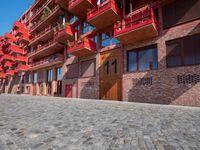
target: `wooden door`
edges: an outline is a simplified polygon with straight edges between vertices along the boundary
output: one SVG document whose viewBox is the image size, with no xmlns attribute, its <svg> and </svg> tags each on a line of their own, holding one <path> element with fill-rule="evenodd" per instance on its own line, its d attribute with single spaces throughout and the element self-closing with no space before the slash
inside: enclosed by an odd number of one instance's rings
<svg viewBox="0 0 200 150">
<path fill-rule="evenodd" d="M 67 84 L 65 87 L 65 97 L 72 98 L 73 89 L 72 91 L 72 89 L 73 85 L 71 84 Z"/>
<path fill-rule="evenodd" d="M 36 95 L 37 93 L 36 84 L 33 84 L 33 95 Z"/>
<path fill-rule="evenodd" d="M 121 100 L 121 61 L 121 50 L 119 49 L 116 49 L 108 51 L 100 53 L 100 97 L 101 99 L 114 100 Z"/>
</svg>

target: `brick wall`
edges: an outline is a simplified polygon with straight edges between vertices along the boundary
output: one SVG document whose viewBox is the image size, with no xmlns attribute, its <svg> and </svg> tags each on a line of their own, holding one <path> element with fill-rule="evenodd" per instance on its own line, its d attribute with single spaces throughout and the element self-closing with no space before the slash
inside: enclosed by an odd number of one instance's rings
<svg viewBox="0 0 200 150">
<path fill-rule="evenodd" d="M 200 106 L 200 83 L 194 83 L 178 84 L 177 75 L 193 75 L 195 74 L 200 75 L 200 65 L 195 66 L 183 67 L 170 68 L 166 68 L 166 46 L 165 42 L 169 40 L 175 39 L 195 34 L 200 33 L 200 19 L 195 21 L 184 24 L 165 30 L 161 30 L 159 37 L 155 38 L 151 40 L 145 41 L 131 45 L 125 47 L 124 55 L 126 59 L 127 50 L 130 50 L 141 47 L 143 47 L 154 44 L 157 44 L 158 52 L 158 70 L 152 71 L 141 72 L 131 73 L 127 73 L 127 63 L 125 58 L 124 63 L 124 69 L 123 82 L 124 86 L 123 95 L 123 100 L 127 101 L 142 102 L 154 103 L 169 104 L 188 105 L 193 106 Z M 151 79 L 153 84 L 145 85 L 137 84 L 145 80 Z"/>
</svg>

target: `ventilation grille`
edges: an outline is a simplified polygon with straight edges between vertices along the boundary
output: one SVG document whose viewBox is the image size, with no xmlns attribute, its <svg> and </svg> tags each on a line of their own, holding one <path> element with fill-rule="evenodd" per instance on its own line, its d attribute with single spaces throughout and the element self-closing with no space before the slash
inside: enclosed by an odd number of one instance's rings
<svg viewBox="0 0 200 150">
<path fill-rule="evenodd" d="M 177 80 L 178 84 L 195 84 L 200 82 L 200 75 L 194 74 L 193 75 L 189 74 L 190 75 L 177 75 Z"/>
<path fill-rule="evenodd" d="M 136 83 L 136 86 L 149 86 L 153 84 L 153 77 L 149 77 L 147 78 L 142 78 L 134 79 L 134 83 Z"/>
</svg>

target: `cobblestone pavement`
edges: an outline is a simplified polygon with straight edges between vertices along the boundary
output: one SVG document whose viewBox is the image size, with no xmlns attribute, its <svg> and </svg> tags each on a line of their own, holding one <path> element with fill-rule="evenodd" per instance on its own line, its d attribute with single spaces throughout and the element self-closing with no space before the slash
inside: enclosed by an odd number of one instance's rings
<svg viewBox="0 0 200 150">
<path fill-rule="evenodd" d="M 14 95 L 0 95 L 0 150 L 83 150 L 200 150 L 200 108 L 189 107 L 171 106 L 152 105 L 121 102 L 113 102 L 93 100 L 77 100 L 61 98 L 47 97 L 18 96 Z"/>
</svg>

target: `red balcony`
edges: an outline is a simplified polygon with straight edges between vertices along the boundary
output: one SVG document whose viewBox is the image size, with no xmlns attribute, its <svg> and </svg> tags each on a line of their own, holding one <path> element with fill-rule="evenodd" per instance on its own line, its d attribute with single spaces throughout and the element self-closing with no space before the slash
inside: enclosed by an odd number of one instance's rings
<svg viewBox="0 0 200 150">
<path fill-rule="evenodd" d="M 59 30 L 61 31 L 57 31 L 57 34 L 56 32 L 55 37 L 57 41 L 62 43 L 67 44 L 68 41 L 73 41 L 74 40 L 74 36 L 76 31 L 76 29 L 75 29 L 69 25 L 67 25 L 62 29 Z"/>
<path fill-rule="evenodd" d="M 67 52 L 68 54 L 72 54 L 78 57 L 81 57 L 89 55 L 96 53 L 96 44 L 95 42 L 91 40 L 86 37 L 80 40 L 78 40 L 71 44 L 70 45 L 68 44 Z"/>
<path fill-rule="evenodd" d="M 10 67 L 15 63 L 7 61 L 4 63 L 4 67 Z"/>
<path fill-rule="evenodd" d="M 17 72 L 14 70 L 7 70 L 6 73 L 7 75 L 11 76 L 15 74 Z"/>
<path fill-rule="evenodd" d="M 7 48 L 10 50 L 10 54 L 24 54 L 24 52 L 22 48 L 21 48 L 17 45 L 11 45 Z"/>
<path fill-rule="evenodd" d="M 3 56 L 4 54 L 2 50 L 0 50 L 0 56 Z"/>
<path fill-rule="evenodd" d="M 154 14 L 153 9 L 145 9 L 147 10 L 140 11 L 140 12 L 128 17 L 123 19 L 121 22 L 117 22 L 115 25 L 114 30 L 114 36 L 120 41 L 124 44 L 129 44 L 140 41 L 144 40 L 158 36 L 158 23 Z"/>
<path fill-rule="evenodd" d="M 24 34 L 20 36 L 20 42 L 24 43 L 28 43 L 30 39 L 29 36 L 29 34 Z"/>
<path fill-rule="evenodd" d="M 29 67 L 28 65 L 24 65 L 20 64 L 19 66 L 18 64 L 17 70 L 18 72 L 23 71 L 21 72 L 26 71 L 30 68 Z"/>
<path fill-rule="evenodd" d="M 16 30 L 16 34 L 14 35 L 19 36 L 25 34 L 29 34 L 28 30 L 25 28 L 19 28 Z"/>
<path fill-rule="evenodd" d="M 18 21 L 16 21 L 13 26 L 13 29 L 24 28 L 25 28 L 25 27 L 24 23 L 22 23 Z"/>
<path fill-rule="evenodd" d="M 47 41 L 48 38 L 53 36 L 54 34 L 53 27 L 51 26 L 46 27 L 43 31 L 42 31 L 37 34 L 34 35 L 29 44 L 29 46 L 33 47 L 39 45 L 37 44 L 41 41 L 44 42 L 42 41 Z"/>
<path fill-rule="evenodd" d="M 55 53 L 63 50 L 64 49 L 64 45 L 57 42 L 58 41 L 53 40 L 45 44 L 40 46 L 36 49 L 30 53 L 29 52 L 29 56 L 27 57 L 32 58 L 37 58 L 37 59 L 48 56 L 49 55 L 51 55 Z"/>
<path fill-rule="evenodd" d="M 68 1 L 70 0 L 55 0 L 55 3 L 61 6 L 62 8 L 67 9 L 68 7 Z"/>
<path fill-rule="evenodd" d="M 42 69 L 43 68 L 55 65 L 62 63 L 63 63 L 64 58 L 63 55 L 59 54 L 56 54 L 51 56 L 36 62 L 32 62 L 30 66 L 30 70 Z"/>
<path fill-rule="evenodd" d="M 6 78 L 8 76 L 4 73 L 0 72 L 0 78 Z"/>
<path fill-rule="evenodd" d="M 3 69 L 1 65 L 0 67 L 0 71 L 3 71 Z"/>
<path fill-rule="evenodd" d="M 18 62 L 27 62 L 27 57 L 18 55 L 18 56 L 15 57 L 15 61 Z"/>
<path fill-rule="evenodd" d="M 91 8 L 96 5 L 96 0 L 70 0 L 69 3 L 68 10 L 74 15 L 80 18 L 85 18 L 87 16 L 87 12 L 88 8 Z"/>
<path fill-rule="evenodd" d="M 30 29 L 30 34 L 33 34 L 37 31 L 35 30 L 40 31 L 41 31 L 47 26 L 51 23 L 56 21 L 58 16 L 62 15 L 63 14 L 63 10 L 59 8 L 61 7 L 57 5 L 57 6 L 54 7 L 44 18 L 39 20 L 38 22 L 34 23 L 34 24 Z"/>
<path fill-rule="evenodd" d="M 6 54 L 4 54 L 1 59 L 1 61 L 7 61 L 5 60 L 10 61 L 14 61 L 14 57 L 10 55 Z"/>
<path fill-rule="evenodd" d="M 87 13 L 87 20 L 90 24 L 94 26 L 98 29 L 100 29 L 113 25 L 116 21 L 120 20 L 122 16 L 122 12 L 121 7 L 120 9 L 115 1 L 116 0 L 108 0 L 104 2 L 91 10 Z"/>
<path fill-rule="evenodd" d="M 14 39 L 15 38 L 14 35 L 10 34 L 11 33 L 6 33 L 5 36 L 6 39 Z"/>
</svg>

